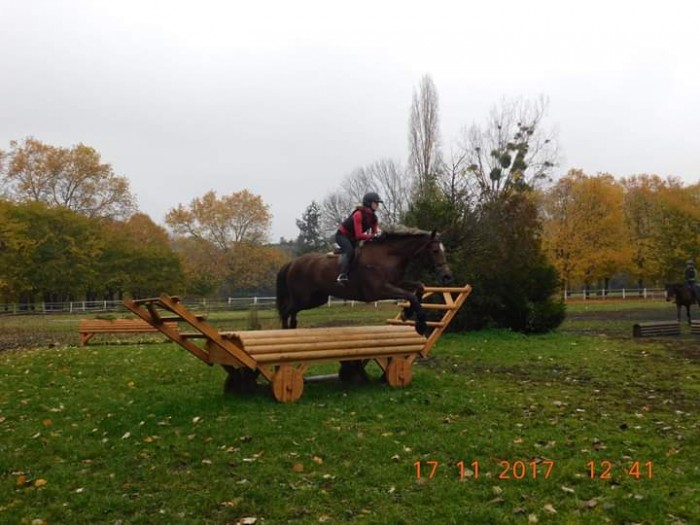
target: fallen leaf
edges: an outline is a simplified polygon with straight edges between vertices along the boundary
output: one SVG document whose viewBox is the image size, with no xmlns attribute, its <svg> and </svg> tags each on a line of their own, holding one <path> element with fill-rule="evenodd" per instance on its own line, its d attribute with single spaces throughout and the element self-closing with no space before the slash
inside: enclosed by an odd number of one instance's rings
<svg viewBox="0 0 700 525">
<path fill-rule="evenodd" d="M 20 475 L 17 477 L 16 484 L 18 486 L 23 486 L 27 485 L 27 479 L 25 475 Z"/>
<path fill-rule="evenodd" d="M 299 463 L 297 463 L 293 465 L 292 470 L 295 472 L 300 473 L 304 471 L 304 467 L 303 464 Z"/>
<path fill-rule="evenodd" d="M 235 522 L 235 525 L 253 525 L 258 522 L 256 517 L 244 517 Z"/>
<path fill-rule="evenodd" d="M 534 514 L 529 514 L 528 517 L 528 523 L 531 524 L 535 524 L 539 522 L 538 517 Z"/>
<path fill-rule="evenodd" d="M 47 418 L 47 419 L 42 420 L 42 425 L 46 427 L 52 426 L 53 422 L 52 420 Z"/>
<path fill-rule="evenodd" d="M 571 488 L 565 486 L 561 486 L 561 490 L 562 490 L 567 493 L 575 493 L 575 490 Z"/>
<path fill-rule="evenodd" d="M 323 464 L 323 459 L 321 457 L 317 456 L 313 456 L 313 461 L 318 464 Z"/>
<path fill-rule="evenodd" d="M 551 513 L 552 514 L 556 514 L 557 512 L 556 510 L 551 503 L 548 503 L 544 505 L 543 509 L 547 512 Z"/>
<path fill-rule="evenodd" d="M 38 479 L 34 482 L 34 486 L 38 488 L 45 486 L 47 483 L 48 482 L 44 479 Z"/>
</svg>

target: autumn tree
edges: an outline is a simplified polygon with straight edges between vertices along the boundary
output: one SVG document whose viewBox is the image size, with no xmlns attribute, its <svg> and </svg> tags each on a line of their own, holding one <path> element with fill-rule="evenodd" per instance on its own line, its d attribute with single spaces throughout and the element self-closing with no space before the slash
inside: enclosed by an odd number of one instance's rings
<svg viewBox="0 0 700 525">
<path fill-rule="evenodd" d="M 52 208 L 41 202 L 9 203 L 5 201 L 1 207 L 2 225 L 0 229 L 0 262 L 0 279 L 5 296 L 31 303 L 37 298 L 49 302 L 63 301 L 83 296 L 89 285 L 98 275 L 95 262 L 101 253 L 102 245 L 98 222 L 64 208 Z"/>
<path fill-rule="evenodd" d="M 587 286 L 598 281 L 603 281 L 606 289 L 611 276 L 628 268 L 631 257 L 631 248 L 625 225 L 623 206 L 624 198 L 623 188 L 610 174 L 587 175 L 581 170 L 570 170 L 568 174 L 557 182 L 547 194 L 544 207 L 545 211 L 544 243 L 553 263 L 570 287 L 572 283 L 582 283 Z"/>
<path fill-rule="evenodd" d="M 254 289 L 258 286 L 268 285 L 273 265 L 277 271 L 280 258 L 263 244 L 267 236 L 271 220 L 269 208 L 260 197 L 245 190 L 219 198 L 212 190 L 200 198 L 193 199 L 188 207 L 181 205 L 169 211 L 166 217 L 166 222 L 178 236 L 179 253 L 184 256 L 194 248 L 200 247 L 206 255 L 200 254 L 195 259 L 185 262 L 186 273 L 195 279 L 188 282 L 189 289 L 205 290 L 216 282 L 219 286 L 218 292 L 229 294 Z M 210 279 L 203 278 L 214 261 L 218 269 Z"/>
<path fill-rule="evenodd" d="M 274 294 L 276 275 L 282 265 L 289 260 L 285 252 L 272 246 L 261 246 L 245 241 L 239 244 L 228 256 L 226 262 L 228 270 L 225 280 L 227 292 L 232 295 L 238 293 L 255 293 Z"/>
<path fill-rule="evenodd" d="M 685 187 L 677 180 L 669 179 L 667 184 L 658 189 L 652 210 L 653 231 L 652 236 L 652 242 L 657 262 L 654 272 L 658 280 L 671 281 L 677 281 L 682 280 L 682 274 L 686 259 L 697 259 L 700 254 L 700 185 L 697 184 Z"/>
<path fill-rule="evenodd" d="M 479 195 L 480 200 L 493 201 L 503 194 L 528 188 L 535 188 L 539 182 L 548 179 L 558 163 L 558 148 L 554 132 L 543 127 L 548 103 L 543 97 L 534 101 L 521 99 L 511 100 L 503 100 L 500 105 L 492 109 L 487 125 L 483 128 L 474 124 L 464 134 L 461 146 L 464 156 L 460 159 L 458 166 L 464 166 L 464 172 L 470 183 L 475 194 Z"/>
<path fill-rule="evenodd" d="M 43 202 L 51 206 L 63 207 L 90 217 L 126 218 L 136 209 L 135 198 L 130 190 L 128 178 L 115 175 L 110 164 L 103 163 L 100 155 L 94 148 L 81 144 L 68 148 L 51 146 L 33 138 L 27 138 L 22 142 L 12 141 L 4 162 L 0 161 L 0 177 L 8 197 L 17 202 L 29 201 Z"/>
<path fill-rule="evenodd" d="M 218 197 L 214 191 L 210 191 L 200 198 L 193 199 L 187 207 L 180 205 L 169 211 L 165 218 L 166 222 L 176 234 L 186 235 L 199 239 L 207 240 L 223 250 L 229 249 L 237 243 L 244 241 L 260 243 L 266 240 L 271 222 L 271 214 L 269 210 L 269 206 L 264 203 L 261 197 L 253 194 L 246 189 L 227 196 Z"/>
<path fill-rule="evenodd" d="M 183 272 L 179 258 L 172 248 L 167 231 L 162 227 L 154 223 L 148 215 L 138 212 L 125 221 L 102 221 L 103 248 L 98 261 L 100 278 L 93 283 L 91 290 L 95 298 L 110 299 L 121 299 L 127 294 L 133 297 L 157 296 L 164 292 L 172 294 L 179 293 L 183 288 Z"/>
</svg>

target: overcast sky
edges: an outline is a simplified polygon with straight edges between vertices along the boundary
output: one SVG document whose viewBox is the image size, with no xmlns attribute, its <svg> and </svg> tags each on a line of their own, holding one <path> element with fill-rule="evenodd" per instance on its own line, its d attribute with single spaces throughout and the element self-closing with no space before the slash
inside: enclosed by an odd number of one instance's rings
<svg viewBox="0 0 700 525">
<path fill-rule="evenodd" d="M 33 136 L 49 145 L 70 146 L 81 142 L 97 149 L 118 174 L 128 177 L 141 209 L 161 225 L 167 210 L 213 189 L 220 195 L 247 189 L 261 196 L 273 214 L 271 240 L 298 236 L 295 221 L 313 199 L 320 201 L 354 169 L 387 157 L 406 163 L 408 118 L 412 94 L 423 74 L 430 74 L 438 91 L 443 149 L 447 151 L 465 126 L 484 123 L 491 107 L 504 97 L 549 97 L 548 126 L 556 128 L 564 158 L 561 173 L 574 166 L 592 174 L 603 171 L 619 176 L 643 173 L 678 176 L 687 183 L 699 182 L 700 170 L 700 17 L 693 3 L 596 1 L 572 2 L 317 1 L 157 1 L 0 0 L 0 149 L 8 149 L 10 140 Z"/>
</svg>

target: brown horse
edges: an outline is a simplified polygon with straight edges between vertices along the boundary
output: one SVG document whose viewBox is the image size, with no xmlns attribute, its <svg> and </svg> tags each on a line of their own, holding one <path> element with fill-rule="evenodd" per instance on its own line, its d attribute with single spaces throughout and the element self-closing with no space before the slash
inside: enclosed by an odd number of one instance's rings
<svg viewBox="0 0 700 525">
<path fill-rule="evenodd" d="M 423 335 L 427 331 L 426 316 L 420 304 L 420 283 L 409 283 L 404 281 L 410 263 L 417 263 L 423 267 L 431 266 L 439 275 L 442 282 L 448 282 L 453 278 L 447 263 L 444 247 L 435 231 L 406 230 L 384 233 L 378 238 L 363 244 L 356 252 L 356 260 L 351 263 L 349 281 L 341 284 L 335 281 L 338 271 L 338 257 L 326 254 L 312 253 L 303 255 L 284 265 L 277 274 L 277 307 L 283 328 L 297 328 L 297 312 L 323 305 L 330 296 L 351 300 L 368 302 L 385 299 L 404 299 L 411 304 L 404 312 L 404 317 L 416 316 L 416 330 Z"/>
<path fill-rule="evenodd" d="M 691 322 L 690 306 L 696 303 L 700 306 L 700 298 L 695 297 L 692 291 L 687 284 L 680 283 L 665 284 L 666 294 L 666 301 L 674 300 L 677 308 L 677 318 L 679 323 L 681 320 L 681 307 L 685 306 L 687 314 L 687 318 L 689 325 Z"/>
</svg>

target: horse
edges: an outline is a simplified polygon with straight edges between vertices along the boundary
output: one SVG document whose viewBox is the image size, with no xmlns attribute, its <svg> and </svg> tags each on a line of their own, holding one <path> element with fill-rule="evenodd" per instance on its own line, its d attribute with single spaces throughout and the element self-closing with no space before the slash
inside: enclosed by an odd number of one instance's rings
<svg viewBox="0 0 700 525">
<path fill-rule="evenodd" d="M 686 308 L 688 322 L 690 325 L 691 321 L 690 306 L 696 303 L 700 306 L 700 298 L 695 297 L 688 285 L 683 283 L 672 283 L 670 284 L 665 284 L 667 303 L 674 299 L 677 309 L 677 318 L 679 323 L 681 320 L 681 306 L 685 306 Z"/>
<path fill-rule="evenodd" d="M 386 299 L 404 299 L 411 305 L 404 310 L 404 317 L 416 316 L 415 330 L 422 335 L 427 332 L 426 316 L 420 304 L 422 285 L 404 280 L 410 263 L 416 263 L 421 267 L 429 266 L 437 272 L 442 282 L 447 283 L 452 280 L 452 274 L 446 260 L 445 249 L 436 231 L 429 232 L 415 229 L 384 231 L 378 238 L 365 242 L 356 251 L 355 261 L 351 261 L 349 281 L 341 283 L 335 282 L 339 267 L 337 255 L 314 253 L 305 254 L 285 264 L 278 272 L 276 284 L 276 304 L 283 328 L 297 328 L 297 312 L 321 306 L 326 303 L 328 296 L 334 296 L 342 299 L 369 302 Z"/>
</svg>

